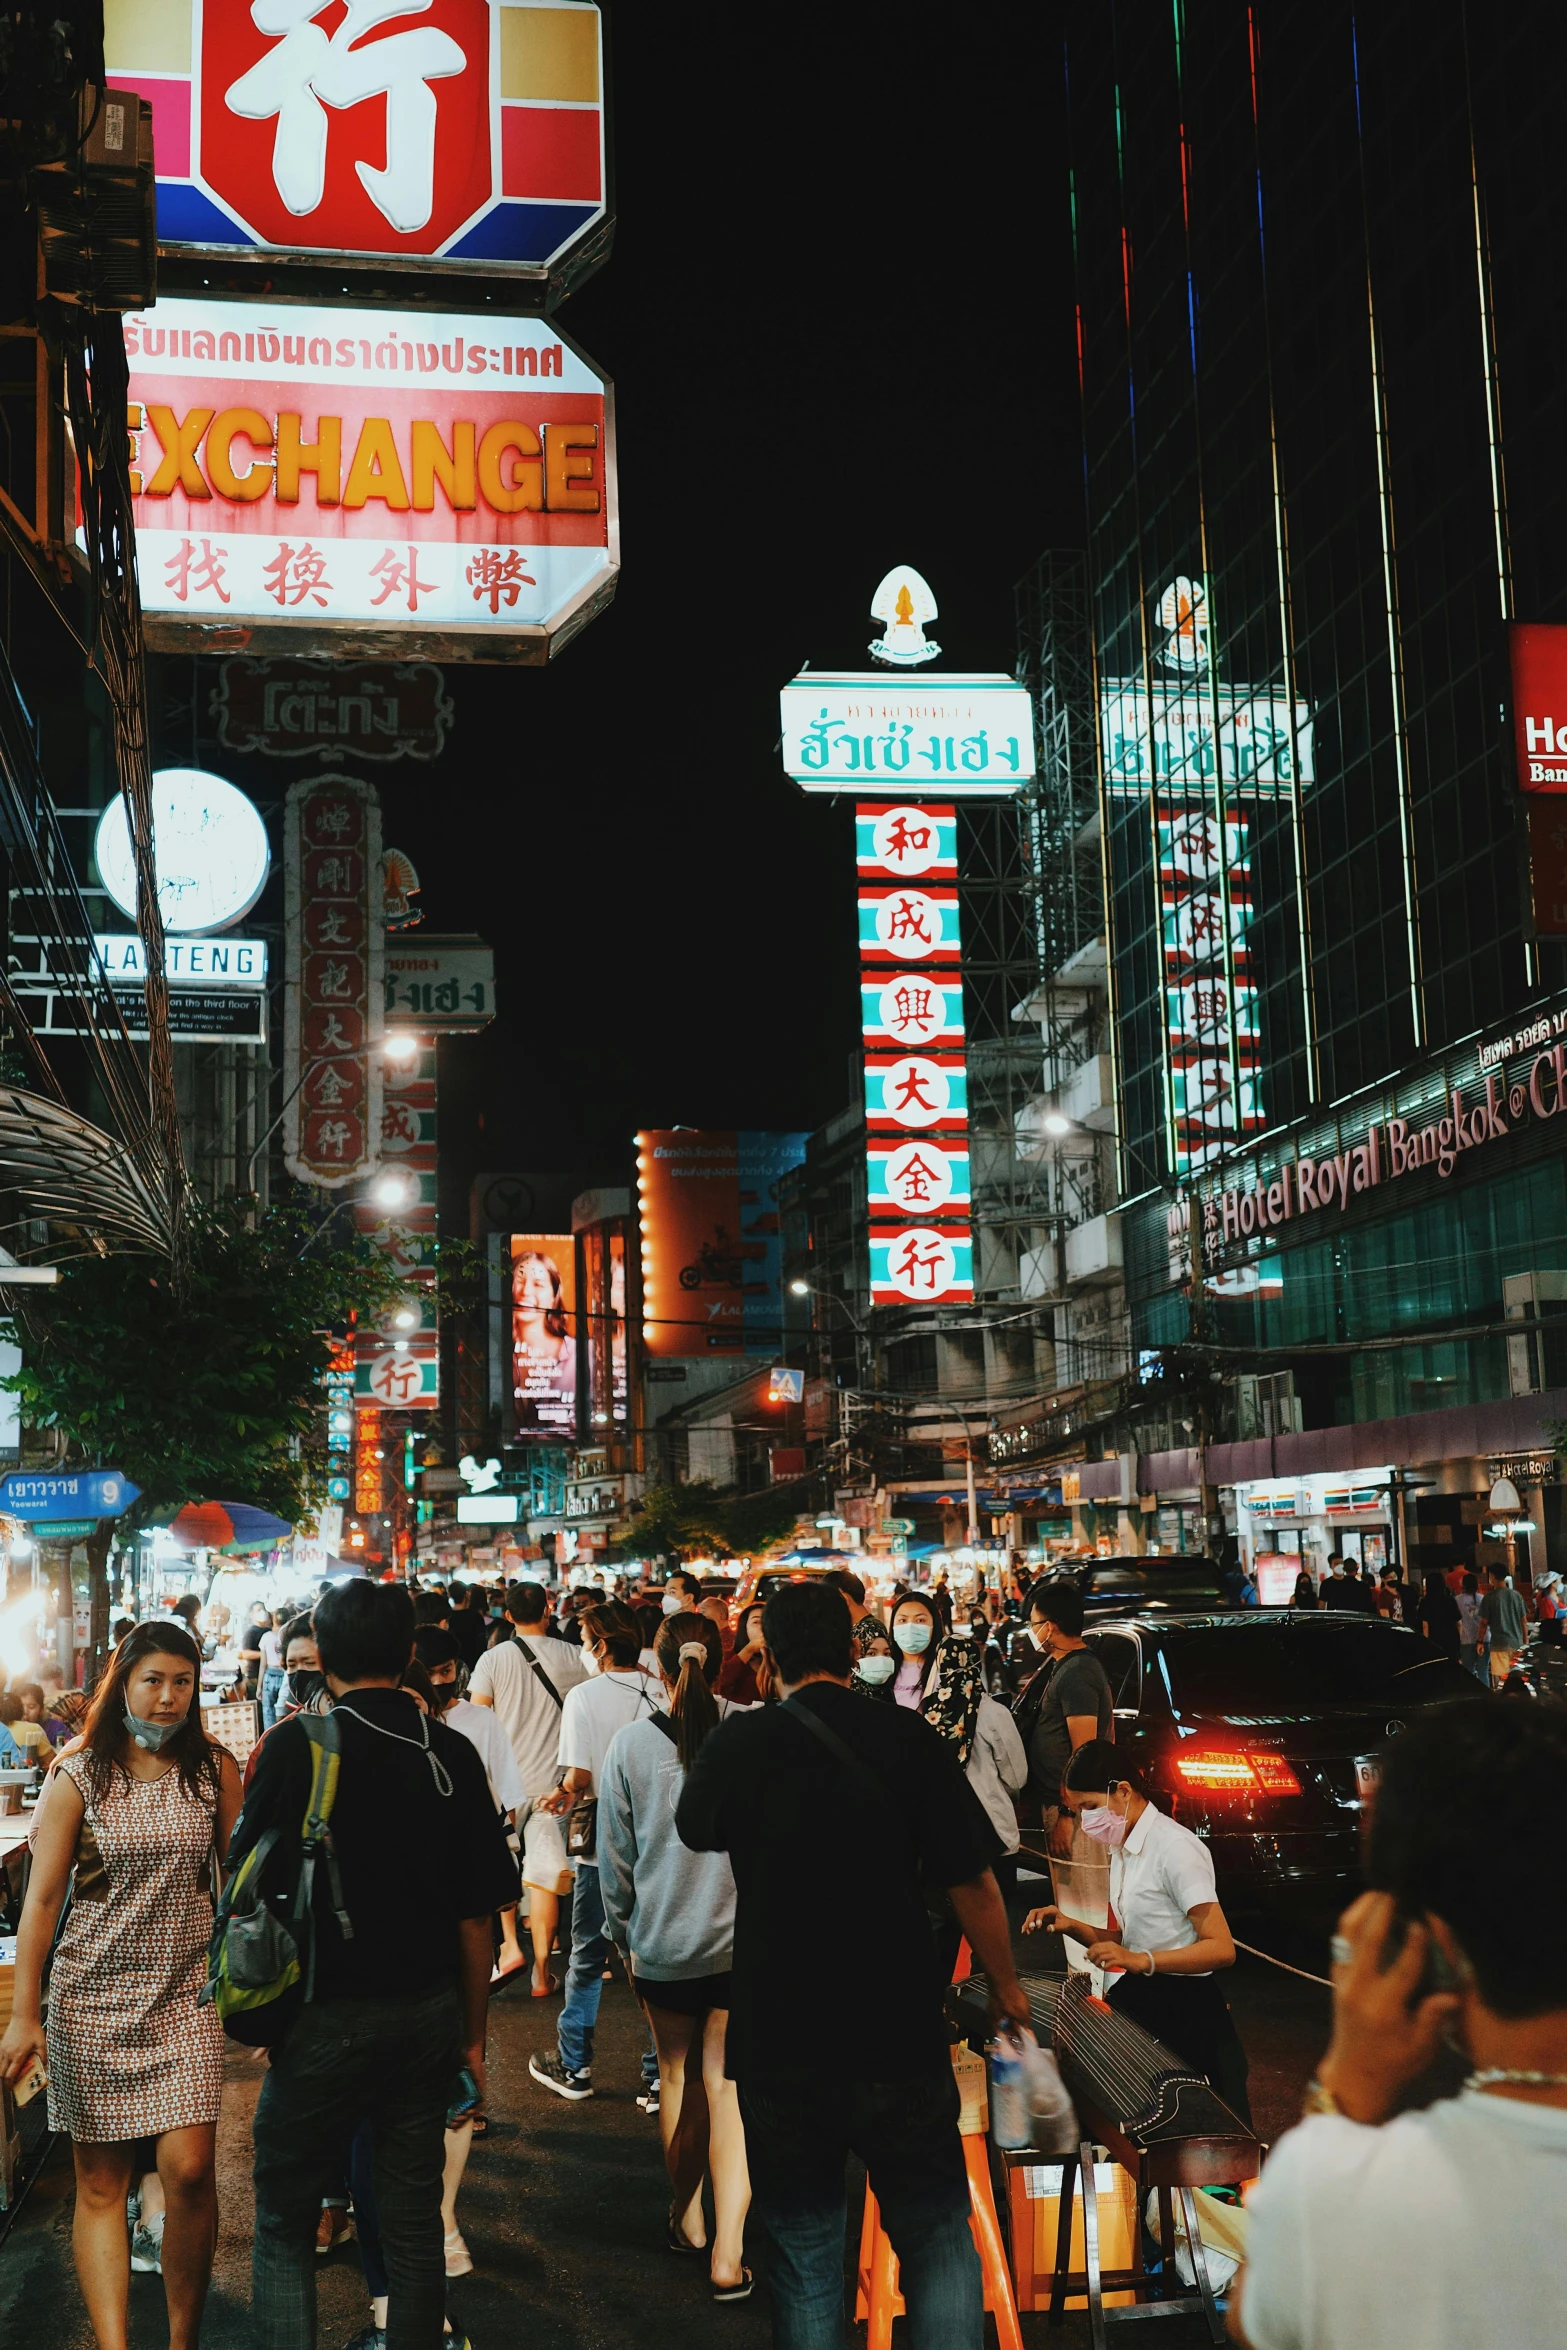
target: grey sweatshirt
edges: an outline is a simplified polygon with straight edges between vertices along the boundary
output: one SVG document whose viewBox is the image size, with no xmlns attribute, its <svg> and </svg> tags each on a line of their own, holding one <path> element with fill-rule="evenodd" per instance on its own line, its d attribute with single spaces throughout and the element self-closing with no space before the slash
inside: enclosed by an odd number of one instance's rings
<svg viewBox="0 0 1567 2350">
<path fill-rule="evenodd" d="M 724 1853 L 691 1851 L 678 1839 L 674 1815 L 684 1778 L 673 1741 L 647 1718 L 626 1723 L 610 1742 L 599 1787 L 596 1843 L 601 1890 L 608 1930 L 614 1940 L 629 1946 L 634 1972 L 652 1981 L 682 1981 L 727 1971 L 732 1964 L 735 1890 L 729 1859 Z"/>
</svg>

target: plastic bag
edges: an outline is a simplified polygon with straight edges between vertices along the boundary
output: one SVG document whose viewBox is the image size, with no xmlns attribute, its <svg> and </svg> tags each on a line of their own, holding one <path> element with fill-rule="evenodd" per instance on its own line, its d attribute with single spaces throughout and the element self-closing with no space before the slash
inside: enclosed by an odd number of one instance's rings
<svg viewBox="0 0 1567 2350">
<path fill-rule="evenodd" d="M 991 2125 L 994 2142 L 1001 2148 L 1032 2147 L 1049 2156 L 1075 2153 L 1081 2140 L 1077 2117 L 1053 2053 L 1040 2047 L 1032 2031 L 1008 2021 L 999 2027 L 991 2051 Z"/>
</svg>

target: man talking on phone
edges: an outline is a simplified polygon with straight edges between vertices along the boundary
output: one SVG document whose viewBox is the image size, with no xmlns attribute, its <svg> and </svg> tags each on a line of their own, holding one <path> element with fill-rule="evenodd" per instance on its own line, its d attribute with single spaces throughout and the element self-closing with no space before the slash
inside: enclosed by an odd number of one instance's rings
<svg viewBox="0 0 1567 2350">
<path fill-rule="evenodd" d="M 1303 2122 L 1279 2143 L 1249 2201 L 1249 2257 L 1230 2307 L 1231 2338 L 1256 2350 L 1529 2350 L 1563 2339 L 1559 2233 L 1567 2166 L 1567 1883 L 1552 1845 L 1567 1802 L 1567 1716 L 1549 1703 L 1498 1706 L 1480 1698 L 1424 1710 L 1386 1752 L 1370 1827 L 1368 1891 L 1345 1913 L 1333 1945 L 1334 2021 L 1331 2041 L 1307 2095 Z M 1462 2049 L 1470 2068 L 1461 2093 L 1417 2110 L 1399 2110 L 1444 2040 Z"/>
</svg>

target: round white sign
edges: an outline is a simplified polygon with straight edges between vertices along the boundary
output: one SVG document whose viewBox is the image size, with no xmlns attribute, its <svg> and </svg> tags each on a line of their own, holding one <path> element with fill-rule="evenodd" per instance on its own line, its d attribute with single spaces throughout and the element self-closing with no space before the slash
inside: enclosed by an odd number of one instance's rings
<svg viewBox="0 0 1567 2350">
<path fill-rule="evenodd" d="M 907 805 L 886 809 L 875 821 L 873 829 L 873 853 L 879 866 L 900 876 L 912 876 L 926 872 L 940 861 L 942 852 L 938 821 L 918 806 Z"/>
<path fill-rule="evenodd" d="M 889 1154 L 884 1171 L 887 1193 L 903 1214 L 930 1213 L 944 1205 L 953 1191 L 953 1168 L 946 1152 L 930 1141 L 910 1141 Z"/>
<path fill-rule="evenodd" d="M 946 1073 L 936 1062 L 924 1056 L 912 1055 L 900 1058 L 884 1071 L 882 1079 L 882 1104 L 884 1112 L 904 1127 L 923 1128 L 934 1124 L 949 1111 L 951 1087 Z"/>
<path fill-rule="evenodd" d="M 222 778 L 196 769 L 166 768 L 152 775 L 154 841 L 160 911 L 167 931 L 188 935 L 216 932 L 232 926 L 250 911 L 262 892 L 271 864 L 264 820 L 247 796 Z M 129 825 L 123 799 L 117 796 L 104 810 L 97 828 L 94 851 L 102 886 L 121 913 L 135 919 L 137 894 Z"/>
<path fill-rule="evenodd" d="M 901 957 L 920 960 L 937 952 L 944 942 L 943 906 L 924 892 L 909 888 L 894 890 L 877 902 L 874 920 L 878 943 L 897 952 Z"/>
<path fill-rule="evenodd" d="M 878 1018 L 881 1029 L 898 1042 L 907 1045 L 928 1044 L 940 1038 L 947 1024 L 946 1001 L 940 981 L 901 972 L 881 987 L 878 1002 Z"/>
<path fill-rule="evenodd" d="M 888 1246 L 887 1277 L 890 1286 L 901 1296 L 916 1302 L 938 1297 L 951 1287 L 956 1277 L 956 1255 L 948 1238 L 936 1229 L 917 1227 L 899 1233 Z"/>
</svg>

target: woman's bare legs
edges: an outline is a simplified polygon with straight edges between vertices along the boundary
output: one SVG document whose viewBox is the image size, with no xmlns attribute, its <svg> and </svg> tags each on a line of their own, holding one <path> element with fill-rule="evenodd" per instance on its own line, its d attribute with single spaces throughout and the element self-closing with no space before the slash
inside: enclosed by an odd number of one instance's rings
<svg viewBox="0 0 1567 2350">
<path fill-rule="evenodd" d="M 744 2132 L 735 2081 L 725 2078 L 725 2050 L 728 2010 L 712 2009 L 704 2019 L 701 2060 L 708 2116 L 708 2166 L 712 2182 L 715 2220 L 711 2270 L 714 2285 L 733 2285 L 742 2279 L 744 2225 L 751 2197 Z"/>
<path fill-rule="evenodd" d="M 130 2265 L 125 2203 L 132 2183 L 132 2143 L 73 2143 L 76 2186 L 72 2252 L 98 2350 L 126 2350 Z"/>
<path fill-rule="evenodd" d="M 529 1928 L 533 1949 L 533 1989 L 541 1993 L 550 1978 L 550 1957 L 559 1918 L 561 1896 L 556 1892 L 542 1889 L 530 1883 L 528 1887 Z"/>
<path fill-rule="evenodd" d="M 166 2200 L 162 2267 L 170 2330 L 169 2350 L 195 2350 L 212 2271 L 217 2229 L 217 2201 L 215 2171 L 216 2124 L 200 2124 L 167 2131 L 157 2141 L 158 2168 Z"/>
<path fill-rule="evenodd" d="M 705 2247 L 707 2237 L 701 2190 L 708 2162 L 708 2111 L 700 2060 L 689 2062 L 701 2029 L 701 2019 L 668 2011 L 647 2002 L 646 2009 L 656 2045 L 660 2075 L 660 2130 L 673 2191 L 674 2222 L 693 2246 Z"/>
</svg>

